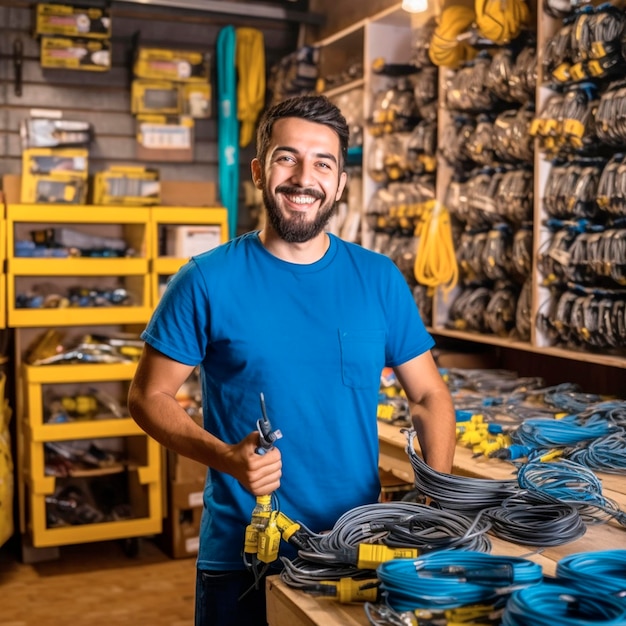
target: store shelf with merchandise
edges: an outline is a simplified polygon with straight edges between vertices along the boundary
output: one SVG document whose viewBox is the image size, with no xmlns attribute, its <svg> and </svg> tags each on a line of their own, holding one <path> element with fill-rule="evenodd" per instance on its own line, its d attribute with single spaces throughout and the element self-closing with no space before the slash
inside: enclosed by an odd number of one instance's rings
<svg viewBox="0 0 626 626">
<path fill-rule="evenodd" d="M 577 330 L 584 341 L 555 340 L 553 329 L 545 331 L 545 309 L 553 294 L 539 270 L 539 261 L 552 234 L 546 226 L 545 191 L 552 165 L 550 157 L 543 154 L 537 140 L 529 140 L 528 144 L 518 141 L 512 145 L 514 152 L 509 162 L 519 169 L 525 169 L 526 191 L 513 198 L 515 202 L 504 205 L 507 211 L 523 210 L 528 212 L 521 216 L 513 214 L 514 234 L 531 234 L 531 246 L 524 261 L 524 283 L 518 275 L 513 291 L 523 287 L 524 302 L 520 306 L 526 311 L 523 332 L 510 332 L 510 326 L 505 330 L 469 330 L 449 319 L 451 304 L 458 293 L 458 289 L 445 298 L 442 289 L 438 289 L 432 304 L 432 315 L 427 316 L 428 328 L 434 335 L 472 344 L 477 343 L 526 353 L 531 358 L 552 357 L 573 363 L 587 363 L 618 370 L 626 368 L 626 355 L 623 342 L 611 345 L 594 344 L 595 331 L 583 326 Z M 363 120 L 365 125 L 372 119 L 374 97 L 377 91 L 384 88 L 384 78 L 372 71 L 373 60 L 381 57 L 391 63 L 405 63 L 411 58 L 412 32 L 417 22 L 397 4 L 319 42 L 322 74 L 329 72 L 333 78 L 324 90 L 341 106 L 344 95 L 362 89 Z M 513 94 L 511 110 L 516 108 L 524 123 L 531 124 L 529 110 L 537 116 L 553 91 L 543 77 L 543 63 L 550 40 L 564 25 L 564 21 L 546 13 L 541 4 L 532 11 L 537 21 L 524 35 L 523 45 L 515 48 L 518 62 L 523 51 L 525 64 L 515 68 L 517 94 Z M 458 182 L 450 165 L 442 155 L 454 142 L 453 129 L 458 137 L 462 133 L 454 127 L 457 114 L 449 109 L 448 90 L 458 71 L 441 67 L 439 71 L 438 86 L 436 201 L 443 206 L 450 204 L 450 190 Z M 376 233 L 367 217 L 368 208 L 374 196 L 388 181 L 382 182 L 372 175 L 370 164 L 377 139 L 365 130 L 363 134 L 363 180 L 359 190 L 362 196 L 361 231 L 360 241 L 364 246 L 377 249 Z M 333 76 L 349 76 L 347 57 L 336 52 L 339 48 L 351 49 L 350 57 L 355 58 L 354 48 L 362 45 L 363 80 L 337 83 Z M 497 297 L 503 295 L 497 282 L 493 292 Z M 492 58 L 500 52 L 492 45 L 489 49 Z M 527 92 L 526 100 L 519 97 L 520 89 Z M 324 55 L 335 63 L 329 66 Z M 465 92 L 457 89 L 457 98 Z M 505 58 L 504 46 L 501 59 Z"/>
<path fill-rule="evenodd" d="M 510 330 L 463 330 L 464 320 L 450 316 L 460 289 L 445 297 L 440 288 L 434 303 L 432 333 L 437 336 L 524 352 L 531 358 L 555 357 L 563 362 L 586 363 L 619 370 L 626 368 L 626 347 L 618 329 L 623 322 L 623 307 L 619 309 L 619 289 L 624 287 L 616 282 L 611 285 L 602 272 L 590 277 L 587 265 L 582 272 L 573 264 L 570 252 L 551 245 L 555 235 L 554 227 L 547 224 L 555 216 L 547 208 L 548 191 L 557 156 L 572 160 L 583 155 L 570 148 L 563 137 L 555 139 L 565 145 L 564 153 L 546 151 L 540 135 L 533 143 L 532 168 L 532 185 L 525 196 L 532 198 L 532 226 L 522 223 L 522 228 L 532 232 L 532 247 L 524 254 L 528 262 L 527 275 L 520 272 L 516 276 L 525 276 L 523 286 L 518 295 L 515 326 Z M 544 75 L 547 49 L 554 50 L 553 39 L 573 17 L 564 20 L 551 17 L 540 6 L 537 15 L 535 68 L 536 78 L 533 119 L 528 129 L 530 134 L 550 98 L 574 90 L 571 84 L 568 90 Z M 440 73 L 439 122 L 439 156 L 437 170 L 437 200 L 445 206 L 453 206 L 451 190 L 455 184 L 450 166 L 440 155 L 449 147 L 446 131 L 453 122 L 448 106 L 449 100 L 447 89 L 459 87 L 454 78 L 461 70 Z M 576 296 L 580 316 L 568 329 L 557 316 L 558 294 L 569 291 L 572 302 Z M 546 267 L 559 269 L 558 276 L 569 278 L 569 284 L 575 281 L 576 272 L 583 275 L 582 286 L 565 287 L 565 281 L 560 284 L 546 271 Z M 477 245 L 472 255 L 461 256 L 460 266 L 464 263 L 474 269 L 481 254 Z M 495 281 L 493 295 L 497 299 L 507 287 Z M 520 198 L 514 197 L 504 209 L 507 218 L 511 209 L 519 204 Z M 521 308 L 525 327 L 521 331 L 517 324 Z M 524 44 L 531 53 L 533 39 L 530 35 Z M 550 132 L 555 132 L 556 120 L 549 120 Z M 493 183 L 490 189 L 496 205 L 498 200 Z M 572 119 L 569 131 L 580 128 Z M 520 77 L 523 69 L 515 67 L 513 73 Z M 601 303 L 597 293 L 609 295 Z M 569 197 L 569 206 L 575 206 L 574 197 Z M 545 143 L 549 145 L 556 140 L 550 136 Z M 491 182 L 499 174 L 493 169 Z M 494 49 L 491 53 L 493 60 L 498 53 Z M 476 182 L 473 189 L 480 189 L 480 183 Z M 471 197 L 463 207 L 471 206 Z M 478 316 L 476 308 L 469 313 Z M 471 195 L 471 186 L 464 191 Z M 488 221 L 494 217 L 487 212 Z M 572 132 L 573 142 L 578 137 Z M 578 107 L 584 99 L 578 98 Z M 584 136 L 582 142 L 591 140 Z M 514 235 L 522 234 L 520 229 Z M 558 215 L 562 218 L 574 217 Z"/>
<path fill-rule="evenodd" d="M 6 236 L 7 238 L 6 229 L 6 210 L 0 193 L 0 266 L 2 267 L 2 271 L 0 274 L 0 293 L 6 294 L 6 288 L 7 282 L 5 266 L 6 262 Z M 6 328 L 7 323 L 6 298 L 3 296 L 0 300 L 0 330 Z"/>
<path fill-rule="evenodd" d="M 168 279 L 179 270 L 193 254 L 208 250 L 221 243 L 228 241 L 228 210 L 222 207 L 151 207 L 150 213 L 151 243 L 151 293 L 153 305 L 158 302 Z"/>
<path fill-rule="evenodd" d="M 7 209 L 7 321 L 8 327 L 65 326 L 93 324 L 143 323 L 148 320 L 152 309 L 149 280 L 149 253 L 151 248 L 149 224 L 151 210 L 144 208 L 8 204 Z M 91 253 L 73 256 L 72 248 L 80 248 L 86 241 Z M 41 252 L 33 241 L 42 239 Z"/>
<path fill-rule="evenodd" d="M 38 366 L 23 365 L 21 369 L 21 383 L 24 390 L 24 405 L 20 413 L 20 428 L 22 511 L 22 530 L 27 533 L 34 548 L 40 548 L 104 540 L 140 537 L 160 532 L 162 522 L 161 447 L 143 432 L 122 408 L 128 385 L 135 371 L 135 363 L 75 364 Z M 104 395 L 110 411 L 95 413 L 96 398 Z M 75 408 L 82 403 L 83 410 Z"/>
</svg>

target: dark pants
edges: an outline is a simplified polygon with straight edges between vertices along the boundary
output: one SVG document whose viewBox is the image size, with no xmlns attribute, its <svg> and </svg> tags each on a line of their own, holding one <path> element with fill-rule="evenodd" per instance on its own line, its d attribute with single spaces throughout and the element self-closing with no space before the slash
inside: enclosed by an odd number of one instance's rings
<svg viewBox="0 0 626 626">
<path fill-rule="evenodd" d="M 195 626 L 267 626 L 265 592 L 265 576 L 261 579 L 255 587 L 255 580 L 252 574 L 246 571 L 231 571 L 221 572 L 201 570 L 197 570 L 196 585 Z"/>
</svg>

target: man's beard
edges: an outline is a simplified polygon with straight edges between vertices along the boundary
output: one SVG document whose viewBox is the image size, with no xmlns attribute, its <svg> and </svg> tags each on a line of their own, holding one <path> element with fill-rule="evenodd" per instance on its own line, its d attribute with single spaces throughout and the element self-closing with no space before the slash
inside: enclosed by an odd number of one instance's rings
<svg viewBox="0 0 626 626">
<path fill-rule="evenodd" d="M 276 202 L 276 195 L 271 196 L 264 185 L 262 195 L 268 219 L 280 238 L 289 243 L 304 243 L 314 238 L 324 229 L 335 212 L 337 203 L 331 200 L 321 204 L 313 220 L 309 220 L 309 215 L 305 212 L 300 213 L 294 212 L 288 215 L 282 213 Z M 306 194 L 322 201 L 325 197 L 318 191 L 286 186 L 279 186 L 275 193 L 292 194 Z"/>
</svg>

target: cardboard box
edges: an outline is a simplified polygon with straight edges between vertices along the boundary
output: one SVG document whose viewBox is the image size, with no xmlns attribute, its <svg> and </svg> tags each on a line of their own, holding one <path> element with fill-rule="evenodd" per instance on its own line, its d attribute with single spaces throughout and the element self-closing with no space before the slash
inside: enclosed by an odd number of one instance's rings
<svg viewBox="0 0 626 626">
<path fill-rule="evenodd" d="M 206 466 L 193 460 L 178 454 L 172 451 L 168 450 L 167 454 L 168 476 L 169 481 L 175 483 L 196 483 L 205 481 L 207 470 Z"/>
<path fill-rule="evenodd" d="M 195 207 L 214 207 L 218 205 L 216 191 L 216 184 L 212 181 L 173 181 L 161 180 L 161 205 L 166 206 Z"/>
<path fill-rule="evenodd" d="M 201 514 L 202 516 L 204 481 L 203 482 L 170 483 L 168 497 L 168 515 L 164 521 L 164 525 L 161 544 L 164 550 L 173 558 L 183 558 L 196 556 L 198 552 Z"/>
<path fill-rule="evenodd" d="M 21 176 L 16 174 L 5 174 L 2 178 L 2 189 L 5 201 L 8 204 L 16 204 L 20 203 L 21 197 Z"/>
<path fill-rule="evenodd" d="M 166 255 L 178 258 L 187 258 L 212 249 L 219 245 L 222 239 L 221 226 L 217 225 L 167 225 L 165 231 Z"/>
</svg>

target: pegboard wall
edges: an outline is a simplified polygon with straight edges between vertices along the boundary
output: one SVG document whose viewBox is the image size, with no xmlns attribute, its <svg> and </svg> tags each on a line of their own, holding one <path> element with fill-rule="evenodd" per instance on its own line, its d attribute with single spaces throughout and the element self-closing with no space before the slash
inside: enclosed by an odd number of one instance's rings
<svg viewBox="0 0 626 626">
<path fill-rule="evenodd" d="M 95 72 L 59 69 L 43 69 L 40 65 L 38 40 L 33 36 L 36 3 L 0 1 L 0 150 L 4 158 L 0 162 L 0 174 L 21 174 L 21 157 L 22 147 L 19 132 L 21 120 L 30 116 L 32 109 L 60 110 L 65 118 L 92 122 L 95 135 L 89 151 L 90 175 L 116 164 L 146 164 L 138 162 L 135 121 L 130 111 L 131 60 L 134 42 L 138 39 L 145 46 L 206 51 L 211 55 L 213 95 L 215 99 L 215 53 L 217 36 L 224 26 L 256 28 L 264 34 L 266 69 L 297 47 L 298 29 L 292 23 L 241 16 L 210 15 L 202 12 L 141 5 L 129 8 L 112 7 L 111 70 L 102 72 Z M 150 162 L 150 166 L 159 168 L 161 180 L 192 181 L 218 181 L 217 123 L 214 104 L 211 119 L 195 119 L 194 162 Z M 250 180 L 250 161 L 254 155 L 253 143 L 240 151 L 241 181 Z M 246 228 L 248 216 L 240 210 L 240 230 Z M 16 59 L 14 54 L 20 50 L 22 55 Z"/>
</svg>

